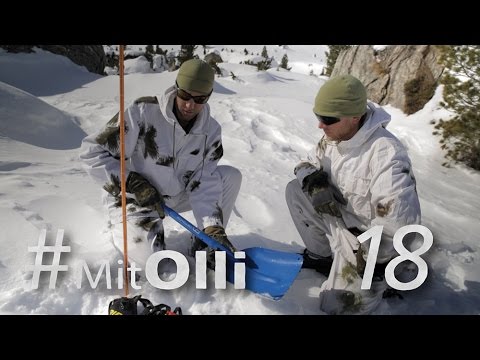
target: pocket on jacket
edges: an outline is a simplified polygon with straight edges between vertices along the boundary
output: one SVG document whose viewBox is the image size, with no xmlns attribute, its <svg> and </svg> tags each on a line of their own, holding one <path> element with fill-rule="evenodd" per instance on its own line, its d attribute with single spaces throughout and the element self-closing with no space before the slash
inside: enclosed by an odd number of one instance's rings
<svg viewBox="0 0 480 360">
<path fill-rule="evenodd" d="M 176 167 L 179 171 L 179 172 L 194 171 L 202 164 L 203 160 L 203 156 L 199 154 L 200 155 L 190 155 L 180 156 L 178 157 Z"/>
<path fill-rule="evenodd" d="M 177 166 L 177 179 L 184 187 L 187 186 L 196 170 L 202 166 L 203 159 L 202 155 L 190 155 L 186 156 L 182 156 L 178 158 L 176 166 Z"/>
<path fill-rule="evenodd" d="M 371 180 L 369 179 L 358 177 L 352 176 L 350 181 L 346 182 L 345 186 L 345 190 L 350 193 L 358 195 L 364 197 L 366 197 L 369 191 Z"/>
<path fill-rule="evenodd" d="M 367 219 L 371 219 L 371 208 L 370 199 L 371 197 L 369 193 L 371 180 L 369 179 L 358 177 L 350 177 L 349 181 L 345 183 L 344 190 L 344 195 L 347 199 L 347 210 L 355 215 L 363 217 Z"/>
<path fill-rule="evenodd" d="M 153 180 L 154 184 L 162 193 L 162 195 L 175 196 L 185 189 L 179 182 L 172 167 L 160 165 L 156 165 L 154 178 Z"/>
<path fill-rule="evenodd" d="M 185 146 L 180 153 L 177 153 L 176 162 L 174 167 L 178 170 L 178 173 L 181 179 L 185 173 L 194 171 L 202 165 L 204 155 L 205 151 L 205 146 L 206 136 L 202 134 L 189 134 L 188 137 L 188 146 Z"/>
</svg>

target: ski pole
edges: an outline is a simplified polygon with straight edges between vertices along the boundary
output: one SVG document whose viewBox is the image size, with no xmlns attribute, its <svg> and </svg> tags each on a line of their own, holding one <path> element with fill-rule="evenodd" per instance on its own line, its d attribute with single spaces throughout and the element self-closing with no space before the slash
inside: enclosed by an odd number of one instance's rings
<svg viewBox="0 0 480 360">
<path fill-rule="evenodd" d="M 128 261 L 127 230 L 126 203 L 126 190 L 125 167 L 125 137 L 124 114 L 124 50 L 123 45 L 119 45 L 119 64 L 120 86 L 120 110 L 119 114 L 120 122 L 119 126 L 120 128 L 120 162 L 121 184 L 122 219 L 123 225 L 123 234 L 124 256 L 123 264 L 124 270 L 124 283 L 125 295 L 127 298 L 129 294 L 128 271 L 127 273 Z"/>
</svg>

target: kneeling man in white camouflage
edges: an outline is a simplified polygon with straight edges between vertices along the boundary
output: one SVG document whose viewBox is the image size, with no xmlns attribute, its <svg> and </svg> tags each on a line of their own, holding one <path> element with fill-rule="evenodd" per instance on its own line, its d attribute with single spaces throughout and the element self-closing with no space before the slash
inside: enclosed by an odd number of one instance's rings
<svg viewBox="0 0 480 360">
<path fill-rule="evenodd" d="M 396 231 L 403 226 L 420 223 L 421 213 L 412 166 L 405 147 L 395 136 L 385 129 L 390 120 L 390 115 L 377 105 L 367 101 L 366 89 L 360 81 L 351 75 L 342 75 L 330 79 L 318 90 L 313 111 L 319 122 L 318 126 L 324 133 L 316 148 L 306 161 L 296 165 L 294 172 L 297 178 L 286 186 L 286 200 L 293 220 L 306 246 L 303 267 L 314 269 L 328 277 L 321 287 L 320 298 L 320 310 L 330 314 L 364 314 L 373 312 L 380 303 L 387 286 L 385 279 L 385 266 L 394 257 L 398 255 L 394 249 L 392 240 Z M 361 286 L 370 240 L 360 244 L 356 237 L 376 225 L 383 225 L 383 233 L 370 290 L 361 290 Z"/>
<path fill-rule="evenodd" d="M 216 166 L 223 155 L 221 127 L 217 121 L 211 117 L 208 101 L 213 91 L 214 71 L 210 65 L 197 58 L 183 63 L 179 70 L 175 85 L 167 89 L 163 95 L 139 98 L 125 110 L 125 144 L 128 238 L 129 260 L 144 269 L 147 259 L 153 252 L 165 249 L 163 222 L 164 214 L 163 203 L 179 212 L 192 210 L 199 228 L 231 250 L 236 251 L 228 239 L 225 230 L 241 185 L 242 176 L 238 169 L 230 166 Z M 120 191 L 120 172 L 119 117 L 117 113 L 102 130 L 85 138 L 82 145 L 81 157 L 89 174 L 103 187 L 110 218 L 115 246 L 123 253 L 123 239 Z M 207 247 L 195 237 L 190 254 Z M 208 267 L 213 268 L 214 252 L 209 248 Z"/>
</svg>

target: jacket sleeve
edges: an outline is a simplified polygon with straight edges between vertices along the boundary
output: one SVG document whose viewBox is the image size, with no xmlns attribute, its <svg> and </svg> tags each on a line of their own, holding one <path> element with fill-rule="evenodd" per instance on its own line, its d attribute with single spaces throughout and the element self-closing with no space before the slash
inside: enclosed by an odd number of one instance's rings
<svg viewBox="0 0 480 360">
<path fill-rule="evenodd" d="M 381 263 L 388 261 L 396 252 L 393 247 L 393 236 L 398 229 L 406 225 L 415 224 L 419 224 L 421 219 L 421 213 L 418 195 L 416 189 L 416 184 L 410 160 L 406 151 L 401 145 L 395 144 L 379 151 L 372 159 L 370 163 L 372 174 L 372 181 L 370 186 L 371 198 L 371 206 L 373 214 L 372 227 L 378 225 L 383 225 L 383 234 L 377 261 Z"/>
<path fill-rule="evenodd" d="M 199 228 L 203 229 L 208 226 L 215 225 L 223 226 L 223 216 L 221 207 L 223 193 L 222 180 L 219 173 L 216 171 L 218 162 L 223 157 L 223 150 L 221 132 L 221 128 L 218 124 L 210 130 L 206 140 L 204 159 L 202 166 L 195 170 L 187 186 L 191 206 Z"/>
<path fill-rule="evenodd" d="M 120 136 L 119 117 L 117 113 L 101 130 L 86 137 L 83 141 L 81 146 L 80 159 L 84 162 L 84 167 L 91 177 L 102 186 L 108 192 L 114 196 L 118 196 L 120 192 Z M 138 120 L 140 118 L 139 107 L 135 104 L 126 109 L 124 117 L 125 121 L 125 156 L 128 161 L 135 149 L 137 143 L 139 131 Z M 125 170 L 127 179 L 129 172 L 127 165 Z"/>
<path fill-rule="evenodd" d="M 303 187 L 303 180 L 309 175 L 318 170 L 322 170 L 321 159 L 322 150 L 321 152 L 321 146 L 323 139 L 322 138 L 316 147 L 307 153 L 306 159 L 301 161 L 294 169 L 294 173 L 296 176 L 301 186 Z"/>
</svg>

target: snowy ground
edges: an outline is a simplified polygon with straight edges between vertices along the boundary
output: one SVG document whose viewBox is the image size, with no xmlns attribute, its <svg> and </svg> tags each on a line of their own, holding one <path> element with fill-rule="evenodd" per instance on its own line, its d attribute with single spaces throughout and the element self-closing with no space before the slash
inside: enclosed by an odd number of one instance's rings
<svg viewBox="0 0 480 360">
<path fill-rule="evenodd" d="M 78 158 L 78 149 L 82 137 L 98 129 L 118 111 L 118 76 L 95 76 L 65 58 L 42 51 L 32 54 L 8 54 L 0 49 L 0 229 L 0 312 L 22 314 L 106 314 L 109 301 L 124 294 L 113 280 L 113 289 L 107 289 L 103 278 L 96 289 L 91 289 L 85 279 L 81 290 L 76 287 L 76 274 L 84 259 L 95 273 L 102 262 L 107 261 L 115 279 L 121 256 L 111 244 L 106 215 L 101 202 L 101 190 L 85 173 Z M 302 251 L 303 245 L 291 219 L 284 198 L 285 185 L 293 178 L 293 168 L 302 157 L 320 138 L 321 134 L 311 110 L 314 97 L 325 78 L 309 75 L 312 68 L 321 69 L 325 61 L 323 46 L 266 46 L 279 63 L 286 50 L 291 62 L 292 72 L 274 69 L 258 73 L 255 68 L 239 64 L 244 58 L 244 49 L 260 53 L 263 46 L 239 45 L 219 45 L 208 49 L 219 51 L 226 62 L 219 65 L 228 73 L 233 72 L 238 78 L 217 77 L 210 103 L 213 115 L 222 124 L 225 154 L 222 163 L 237 166 L 243 172 L 243 183 L 228 229 L 231 241 L 239 248 L 259 246 L 289 251 Z M 403 293 L 404 299 L 388 299 L 377 312 L 381 314 L 480 314 L 480 221 L 480 173 L 458 166 L 442 168 L 443 157 L 430 122 L 449 115 L 438 106 L 442 94 L 439 88 L 433 99 L 418 113 L 407 116 L 397 109 L 386 106 L 393 118 L 389 128 L 408 148 L 414 167 L 423 215 L 423 224 L 434 233 L 434 245 L 425 256 L 429 265 L 429 274 L 425 283 L 417 290 Z M 158 290 L 143 280 L 140 293 L 153 302 L 181 306 L 185 314 L 320 314 L 318 307 L 319 287 L 326 278 L 311 270 L 302 270 L 287 294 L 279 301 L 270 300 L 247 291 L 235 290 L 230 284 L 226 290 L 214 290 L 213 274 L 209 274 L 209 289 L 197 291 L 193 273 L 185 285 L 175 291 Z M 28 246 L 36 246 L 42 228 L 47 230 L 47 242 L 53 244 L 58 229 L 65 229 L 64 244 L 71 246 L 71 253 L 62 255 L 62 263 L 69 265 L 69 272 L 59 274 L 56 289 L 48 289 L 49 278 L 42 275 L 38 290 L 31 290 L 32 273 L 26 267 L 33 265 L 35 256 L 27 251 Z M 173 83 L 177 73 L 130 73 L 125 80 L 127 103 L 140 96 L 158 94 Z M 186 254 L 190 241 L 189 233 L 171 219 L 165 222 L 167 247 Z M 191 212 L 184 216 L 193 222 Z"/>
</svg>

